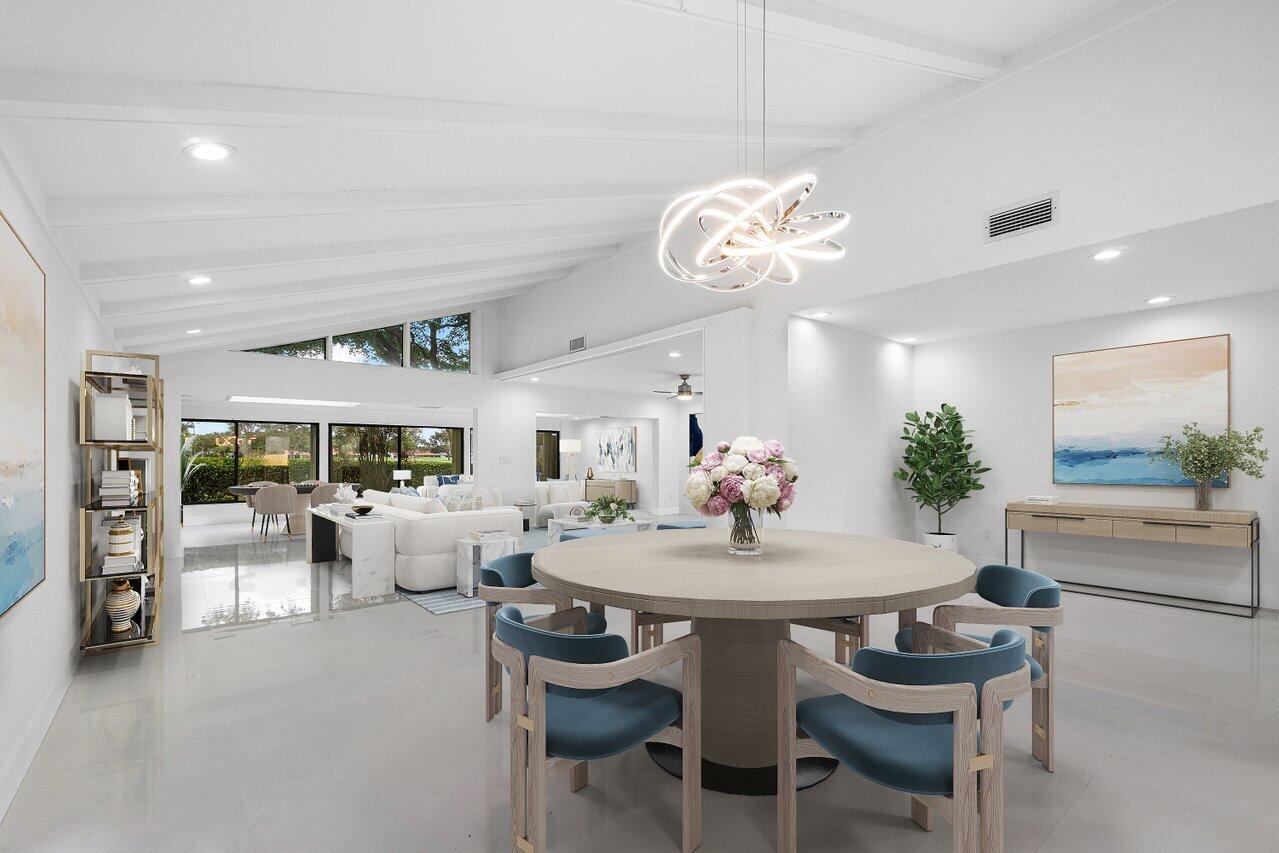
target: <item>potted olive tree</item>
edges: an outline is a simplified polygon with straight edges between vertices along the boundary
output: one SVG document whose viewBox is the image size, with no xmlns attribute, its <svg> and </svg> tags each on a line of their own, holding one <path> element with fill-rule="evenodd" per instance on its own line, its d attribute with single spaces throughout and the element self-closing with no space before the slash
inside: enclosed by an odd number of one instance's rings
<svg viewBox="0 0 1279 853">
<path fill-rule="evenodd" d="M 926 411 L 922 416 L 917 412 L 907 412 L 901 437 L 906 445 L 902 465 L 895 473 L 896 479 L 903 481 L 918 505 L 934 510 L 937 520 L 936 532 L 924 533 L 925 543 L 940 549 L 957 552 L 957 534 L 943 532 L 942 516 L 975 491 L 984 489 L 978 476 L 990 470 L 971 457 L 973 446 L 969 439 L 971 432 L 965 429 L 963 419 L 954 406 L 943 403 L 938 412 Z"/>
<path fill-rule="evenodd" d="M 1241 432 L 1228 427 L 1224 433 L 1214 436 L 1208 435 L 1198 428 L 1197 423 L 1183 425 L 1182 438 L 1175 438 L 1171 435 L 1164 436 L 1159 448 L 1150 452 L 1151 462 L 1161 458 L 1179 466 L 1183 474 L 1195 483 L 1195 510 L 1210 511 L 1212 488 L 1215 481 L 1223 480 L 1233 469 L 1256 478 L 1263 477 L 1262 464 L 1268 460 L 1268 451 L 1260 445 L 1263 435 L 1263 428 L 1257 427 L 1247 432 Z"/>
</svg>

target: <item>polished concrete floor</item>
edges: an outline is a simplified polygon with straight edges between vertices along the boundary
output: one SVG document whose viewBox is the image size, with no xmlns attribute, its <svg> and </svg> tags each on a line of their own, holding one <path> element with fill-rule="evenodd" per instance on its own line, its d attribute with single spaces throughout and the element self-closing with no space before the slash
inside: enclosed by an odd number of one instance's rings
<svg viewBox="0 0 1279 853">
<path fill-rule="evenodd" d="M 159 646 L 85 659 L 12 806 L 0 824 L 0 850 L 502 850 L 506 839 L 507 717 L 483 723 L 481 694 L 482 610 L 435 616 L 403 599 L 372 606 L 350 600 L 341 575 L 303 563 L 301 541 L 217 543 L 189 550 L 181 574 L 172 566 Z M 1279 621 L 1273 613 L 1253 621 L 1070 594 L 1059 638 L 1058 770 L 1049 775 L 1029 758 L 1029 702 L 1015 705 L 1007 738 L 1006 846 L 1010 851 L 1275 850 L 1279 834 Z M 571 795 L 564 779 L 553 785 L 549 826 L 552 849 L 628 851 L 678 849 L 680 787 L 640 750 L 591 764 L 589 788 Z M 928 835 L 909 822 L 907 799 L 843 770 L 799 797 L 800 847 L 805 850 L 950 850 L 951 834 L 944 820 Z M 704 851 L 773 850 L 775 799 L 705 794 Z M 893 616 L 873 619 L 873 642 L 890 642 Z M 797 638 L 829 654 L 830 636 L 800 629 Z M 626 616 L 610 610 L 609 620 L 625 633 Z"/>
</svg>

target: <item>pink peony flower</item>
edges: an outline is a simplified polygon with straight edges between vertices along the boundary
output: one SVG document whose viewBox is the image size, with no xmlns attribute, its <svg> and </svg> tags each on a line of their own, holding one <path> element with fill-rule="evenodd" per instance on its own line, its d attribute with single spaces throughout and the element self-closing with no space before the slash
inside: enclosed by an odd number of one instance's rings
<svg viewBox="0 0 1279 853">
<path fill-rule="evenodd" d="M 727 513 L 730 508 L 730 502 L 720 495 L 714 495 L 702 508 L 705 515 L 712 516 L 721 516 Z"/>
<path fill-rule="evenodd" d="M 777 502 L 775 507 L 778 512 L 783 512 L 789 509 L 793 502 L 794 501 L 786 498 L 780 498 Z"/>
<path fill-rule="evenodd" d="M 780 458 L 784 456 L 785 452 L 784 446 L 776 439 L 764 441 L 764 446 L 765 448 L 771 456 Z"/>
<path fill-rule="evenodd" d="M 723 463 L 723 454 L 718 452 L 714 452 L 705 456 L 702 463 L 702 467 L 707 470 L 709 470 Z"/>
<path fill-rule="evenodd" d="M 793 502 L 796 494 L 796 488 L 794 484 L 790 482 L 781 482 L 779 488 L 781 501 L 782 500 Z"/>
<path fill-rule="evenodd" d="M 749 451 L 747 454 L 748 459 L 754 463 L 761 464 L 767 462 L 770 453 L 763 447 L 758 447 Z"/>
<path fill-rule="evenodd" d="M 787 483 L 787 478 L 785 472 L 781 465 L 774 463 L 769 463 L 766 468 L 766 473 L 771 476 L 773 476 L 780 484 Z"/>
<path fill-rule="evenodd" d="M 742 476 L 735 474 L 731 474 L 719 483 L 718 496 L 722 497 L 729 503 L 736 503 L 743 500 L 742 485 L 745 481 Z"/>
<path fill-rule="evenodd" d="M 716 446 L 717 451 L 721 453 L 727 453 L 731 446 L 729 442 L 725 441 L 720 441 Z"/>
</svg>

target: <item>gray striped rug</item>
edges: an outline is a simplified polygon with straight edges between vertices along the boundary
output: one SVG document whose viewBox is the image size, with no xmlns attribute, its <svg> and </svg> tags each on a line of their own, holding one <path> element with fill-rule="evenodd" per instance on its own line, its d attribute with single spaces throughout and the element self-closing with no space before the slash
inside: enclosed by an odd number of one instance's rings
<svg viewBox="0 0 1279 853">
<path fill-rule="evenodd" d="M 486 602 L 477 596 L 469 598 L 461 595 L 454 589 L 444 589 L 421 593 L 414 593 L 403 590 L 399 591 L 404 597 L 435 615 L 440 615 L 478 608 L 485 606 Z"/>
</svg>

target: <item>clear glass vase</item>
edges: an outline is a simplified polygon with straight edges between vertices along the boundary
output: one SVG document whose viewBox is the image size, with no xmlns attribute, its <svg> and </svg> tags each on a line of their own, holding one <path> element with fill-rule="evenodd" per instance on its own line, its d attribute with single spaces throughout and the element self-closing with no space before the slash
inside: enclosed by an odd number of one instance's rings
<svg viewBox="0 0 1279 853">
<path fill-rule="evenodd" d="M 1211 480 L 1205 481 L 1197 481 L 1195 484 L 1195 509 L 1199 511 L 1206 511 L 1211 509 L 1211 501 L 1213 484 Z"/>
<path fill-rule="evenodd" d="M 760 556 L 763 552 L 762 532 L 763 528 L 763 511 L 753 510 L 741 503 L 735 503 L 731 509 L 732 522 L 730 533 L 729 553 L 738 556 Z"/>
</svg>

